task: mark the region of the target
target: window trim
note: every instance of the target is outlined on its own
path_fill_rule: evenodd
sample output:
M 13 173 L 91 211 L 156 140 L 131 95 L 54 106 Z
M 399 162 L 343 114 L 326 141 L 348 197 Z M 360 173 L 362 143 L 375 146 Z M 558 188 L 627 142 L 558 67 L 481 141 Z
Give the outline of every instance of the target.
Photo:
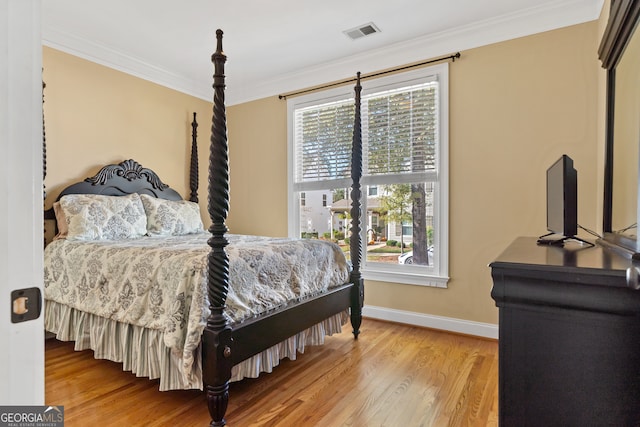
M 437 249 L 434 259 L 436 273 L 424 273 L 427 267 L 419 266 L 370 263 L 363 256 L 362 271 L 364 279 L 404 284 L 446 288 L 449 280 L 448 272 L 449 236 L 449 79 L 448 62 L 432 66 L 370 80 L 363 84 L 362 97 L 374 90 L 378 92 L 385 89 L 391 89 L 405 85 L 412 80 L 421 80 L 437 74 L 439 83 L 439 131 L 437 181 L 434 202 L 436 209 L 434 213 L 434 245 Z M 344 99 L 345 95 L 352 100 L 354 96 L 352 87 L 344 86 L 289 99 L 287 103 L 288 177 L 288 236 L 297 236 L 300 228 L 298 205 L 296 205 L 296 191 L 311 191 L 313 184 L 302 190 L 294 183 L 295 143 L 294 115 L 295 109 Z M 339 179 L 334 182 L 328 180 L 318 182 L 317 189 L 338 188 L 345 185 L 345 179 Z M 362 179 L 362 185 L 377 185 L 378 181 L 374 175 Z M 425 171 L 424 181 L 433 180 L 435 172 Z M 364 226 L 362 232 L 363 251 L 366 255 L 366 231 Z M 363 197 L 362 212 L 366 214 L 366 197 Z M 406 180 L 399 176 L 398 183 Z M 348 181 L 347 188 L 352 184 Z

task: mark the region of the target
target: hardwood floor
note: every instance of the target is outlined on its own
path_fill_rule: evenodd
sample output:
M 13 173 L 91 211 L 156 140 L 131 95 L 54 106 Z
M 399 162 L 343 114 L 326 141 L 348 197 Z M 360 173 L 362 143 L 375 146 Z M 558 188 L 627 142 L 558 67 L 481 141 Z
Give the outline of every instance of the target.
M 307 348 L 295 361 L 284 360 L 271 374 L 263 374 L 259 379 L 247 379 L 231 385 L 229 406 L 226 418 L 229 426 L 383 426 L 396 427 L 429 426 L 497 426 L 498 342 L 365 318 L 359 340 L 354 340 L 347 324 L 343 333 L 327 338 L 325 346 Z M 72 344 L 49 339 L 46 344 L 45 391 L 46 405 L 64 405 L 66 427 L 97 425 L 104 426 L 207 426 L 210 421 L 203 393 L 197 390 L 158 392 L 158 383 L 123 371 L 120 364 L 103 360 L 94 360 L 92 351 L 74 352 Z

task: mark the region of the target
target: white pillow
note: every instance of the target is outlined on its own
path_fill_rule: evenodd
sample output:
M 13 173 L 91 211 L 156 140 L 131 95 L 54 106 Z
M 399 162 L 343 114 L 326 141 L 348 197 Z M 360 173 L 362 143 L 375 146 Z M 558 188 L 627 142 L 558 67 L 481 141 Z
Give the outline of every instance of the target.
M 124 196 L 111 196 L 88 194 L 72 194 L 63 196 L 60 200 L 60 205 L 68 227 L 67 240 L 111 240 L 137 238 L 146 234 L 147 218 L 139 195 L 135 193 Z
M 182 235 L 196 233 L 204 231 L 204 228 L 200 214 L 200 209 L 197 203 L 184 200 L 174 201 L 156 198 L 142 193 L 141 198 L 147 217 L 147 231 L 149 235 Z

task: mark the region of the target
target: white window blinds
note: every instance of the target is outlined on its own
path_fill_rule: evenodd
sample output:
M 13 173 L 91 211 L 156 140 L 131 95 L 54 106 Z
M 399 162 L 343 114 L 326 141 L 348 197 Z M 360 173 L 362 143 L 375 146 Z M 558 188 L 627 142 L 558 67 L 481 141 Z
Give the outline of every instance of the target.
M 437 82 L 431 82 L 422 85 L 394 90 L 363 97 L 363 117 L 368 117 L 363 123 L 363 133 L 367 139 L 365 146 L 365 175 L 377 175 L 402 174 L 435 170 L 436 166 L 438 110 L 437 105 Z
M 435 79 L 425 83 L 367 94 L 362 97 L 362 127 L 365 176 L 409 174 L 419 172 L 435 172 L 437 168 L 438 112 L 438 83 Z M 296 109 L 294 122 L 296 155 L 295 170 L 295 182 L 300 183 L 348 178 L 350 173 L 350 161 L 354 112 L 353 99 L 345 99 L 340 101 Z
M 351 146 L 353 137 L 354 105 L 353 99 L 348 99 L 343 101 L 296 110 L 295 115 L 296 163 L 296 182 L 303 182 L 342 178 L 348 178 L 350 174 L 350 166 Z

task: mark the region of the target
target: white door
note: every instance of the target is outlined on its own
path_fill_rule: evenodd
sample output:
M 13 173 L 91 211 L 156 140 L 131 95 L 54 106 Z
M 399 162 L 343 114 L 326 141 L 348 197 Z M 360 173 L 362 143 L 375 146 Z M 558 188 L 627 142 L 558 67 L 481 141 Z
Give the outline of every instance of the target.
M 42 62 L 41 33 L 41 0 L 0 0 L 0 344 L 0 405 L 44 405 L 44 360 L 43 317 L 14 324 L 10 318 L 15 306 L 11 302 L 11 291 L 29 288 L 42 288 L 43 275 L 42 248 L 43 221 L 42 216 L 42 100 L 41 96 Z M 18 313 L 34 312 L 37 300 L 23 297 L 15 308 Z

